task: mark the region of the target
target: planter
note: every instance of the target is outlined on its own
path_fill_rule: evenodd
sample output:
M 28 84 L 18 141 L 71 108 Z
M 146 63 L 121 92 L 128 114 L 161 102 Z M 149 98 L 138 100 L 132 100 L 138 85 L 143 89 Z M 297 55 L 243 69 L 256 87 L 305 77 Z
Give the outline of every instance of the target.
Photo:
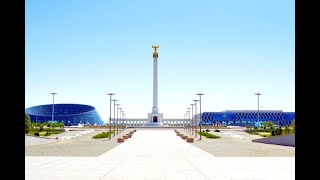
M 118 139 L 117 137 L 117 142 L 124 142 L 124 138 L 120 137 Z
M 130 137 L 128 135 L 124 135 L 123 137 L 124 139 L 128 139 Z
M 184 135 L 180 137 L 183 139 L 187 139 L 189 137 L 185 135 Z
M 195 140 L 191 137 L 188 137 L 187 140 L 187 142 L 193 142 Z

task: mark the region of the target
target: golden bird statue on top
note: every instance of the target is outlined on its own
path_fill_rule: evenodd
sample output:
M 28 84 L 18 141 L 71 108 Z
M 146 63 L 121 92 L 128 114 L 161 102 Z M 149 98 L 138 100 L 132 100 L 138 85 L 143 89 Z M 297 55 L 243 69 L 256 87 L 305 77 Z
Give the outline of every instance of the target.
M 152 48 L 154 48 L 153 56 L 154 58 L 158 58 L 158 55 L 157 48 L 159 48 L 159 44 L 158 46 L 156 45 L 152 45 Z

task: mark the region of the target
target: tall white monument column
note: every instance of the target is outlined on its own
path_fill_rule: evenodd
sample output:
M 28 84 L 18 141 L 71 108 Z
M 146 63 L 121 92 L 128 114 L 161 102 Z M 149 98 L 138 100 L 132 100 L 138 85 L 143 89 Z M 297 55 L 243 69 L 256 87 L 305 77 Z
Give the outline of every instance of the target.
M 152 46 L 153 49 L 154 47 L 153 58 L 153 102 L 152 113 L 149 113 L 148 115 L 148 119 L 149 125 L 158 126 L 156 125 L 160 125 L 164 124 L 162 122 L 163 114 L 161 113 L 159 113 L 158 102 L 158 55 L 157 48 L 159 48 L 159 46 Z
M 158 105 L 158 62 L 157 57 L 158 59 L 158 54 L 154 54 L 153 59 L 153 102 L 152 113 L 158 113 L 159 110 Z M 155 47 L 155 51 L 156 53 L 156 49 Z M 157 47 L 159 47 L 158 45 Z

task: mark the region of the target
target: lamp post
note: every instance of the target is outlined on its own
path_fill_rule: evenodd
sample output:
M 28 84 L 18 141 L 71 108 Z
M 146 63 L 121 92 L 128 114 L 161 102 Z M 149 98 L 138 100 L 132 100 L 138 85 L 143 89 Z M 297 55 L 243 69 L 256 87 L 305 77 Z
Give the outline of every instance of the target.
M 188 109 L 187 114 L 188 112 L 188 121 L 190 122 L 190 126 L 189 130 L 193 129 L 192 128 L 192 126 L 190 116 L 190 112 L 191 108 L 186 108 Z M 190 132 L 191 134 L 191 131 Z
M 197 131 L 196 133 L 197 129 L 197 123 L 195 118 L 195 137 L 197 137 Z M 198 100 L 192 100 L 195 101 L 195 116 L 197 112 L 197 101 L 200 101 Z M 201 135 L 201 130 L 200 133 Z
M 193 131 L 194 127 L 193 129 L 194 122 L 193 113 L 193 106 L 196 104 L 190 104 L 192 108 L 191 109 L 192 114 L 191 112 L 192 124 L 192 126 L 191 131 L 193 136 Z
M 187 132 L 189 129 L 189 123 L 187 119 L 187 113 L 185 113 L 185 119 Z
M 114 109 L 113 107 L 114 112 L 114 116 L 113 125 L 113 129 L 114 131 L 113 136 L 115 136 L 115 102 L 119 100 L 112 100 L 114 103 Z
M 125 123 L 125 129 L 127 126 L 127 121 L 126 121 L 124 116 L 125 114 L 122 108 L 122 119 Z
M 191 130 L 191 124 L 188 117 L 188 110 L 186 113 L 186 117 L 188 124 L 188 129 L 189 133 L 191 133 L 190 128 Z
M 118 119 L 118 115 L 119 105 L 121 104 L 116 104 L 117 108 L 117 118 L 116 122 L 117 126 L 117 135 L 118 133 L 118 121 L 119 123 Z
M 52 110 L 52 124 L 54 120 L 54 95 L 58 94 L 54 92 L 51 92 L 53 93 L 49 93 L 53 95 L 53 99 Z
M 184 119 L 185 129 L 187 132 L 188 128 L 188 125 L 186 119 L 186 113 L 184 115 Z
M 119 118 L 121 123 L 121 127 L 123 130 L 123 126 L 122 113 L 122 108 L 117 108 L 120 110 L 119 114 L 120 118 Z
M 185 117 L 185 113 L 184 116 L 184 121 L 183 122 L 184 126 L 184 130 L 186 130 L 186 125 L 185 121 L 186 123 Z
M 125 128 L 127 125 L 127 120 L 126 122 L 125 116 L 125 114 L 122 110 L 122 117 L 124 122 L 125 120 L 126 124 Z
M 258 92 L 259 93 L 256 93 L 254 94 L 258 96 L 258 114 L 257 112 L 258 120 L 258 124 L 260 122 L 259 119 L 259 96 L 262 95 L 262 94 Z
M 120 111 L 121 113 L 122 120 L 125 126 L 123 127 L 126 128 L 127 124 L 126 123 L 128 122 L 124 121 L 124 114 L 123 110 Z
M 110 95 L 110 111 L 109 124 L 109 134 L 110 132 L 109 141 L 111 138 L 111 107 L 112 95 L 116 95 L 113 93 L 107 93 L 107 95 Z
M 201 109 L 201 96 L 205 94 L 202 93 L 199 93 L 195 95 L 199 95 L 200 109 L 200 141 L 202 136 L 201 135 L 202 119 L 202 115 L 201 112 L 202 114 Z

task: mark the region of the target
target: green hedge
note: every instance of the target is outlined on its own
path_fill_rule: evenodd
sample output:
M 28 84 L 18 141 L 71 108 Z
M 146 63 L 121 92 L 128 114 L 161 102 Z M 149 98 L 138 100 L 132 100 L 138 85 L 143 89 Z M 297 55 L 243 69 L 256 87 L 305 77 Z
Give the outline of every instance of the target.
M 199 131 L 196 133 L 203 135 L 201 136 L 205 136 L 207 138 L 212 138 L 213 139 L 220 138 L 222 137 L 218 136 L 205 132 L 199 132 Z
M 244 131 L 250 134 L 252 133 L 250 132 L 271 132 L 273 128 L 272 129 L 268 128 L 266 129 L 247 129 Z
M 105 138 L 109 138 L 111 133 L 113 132 L 103 132 L 99 134 L 98 134 L 92 137 L 95 139 Z

